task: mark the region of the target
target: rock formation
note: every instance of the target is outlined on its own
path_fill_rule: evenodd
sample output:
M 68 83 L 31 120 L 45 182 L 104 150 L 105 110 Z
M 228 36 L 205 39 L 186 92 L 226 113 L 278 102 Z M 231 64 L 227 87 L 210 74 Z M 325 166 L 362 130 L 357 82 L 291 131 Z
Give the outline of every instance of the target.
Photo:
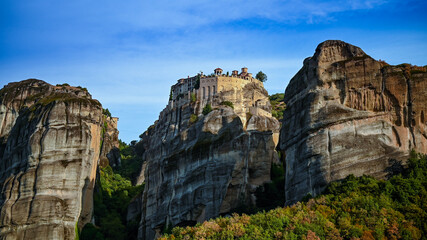
M 390 66 L 383 62 L 374 60 L 359 48 L 341 41 L 325 41 L 318 46 L 313 57 L 305 59 L 302 69 L 292 78 L 285 92 L 285 101 L 287 106 L 282 123 L 279 147 L 285 157 L 286 166 L 285 187 L 287 204 L 292 204 L 307 194 L 316 195 L 322 191 L 327 183 L 344 178 L 351 173 L 358 176 L 365 174 L 380 178 L 386 177 L 388 169 L 398 162 L 406 160 L 411 149 L 427 154 L 427 77 L 426 68 L 407 65 Z
M 74 239 L 76 228 L 81 227 L 92 219 L 92 197 L 99 157 L 108 153 L 101 153 L 101 148 L 106 151 L 112 151 L 106 147 L 101 146 L 103 132 L 107 130 L 104 126 L 108 124 L 102 114 L 102 105 L 96 100 L 92 99 L 87 90 L 79 87 L 71 87 L 66 84 L 59 86 L 53 86 L 41 80 L 30 79 L 20 82 L 10 83 L 0 90 L 0 184 L 2 188 L 0 200 L 1 211 L 0 218 L 1 224 L 0 237 L 6 239 Z M 115 141 L 112 137 L 107 141 Z
M 113 167 L 117 167 L 121 165 L 121 160 L 120 155 L 118 138 L 119 132 L 117 126 L 118 118 L 113 117 L 104 115 L 103 118 L 103 122 L 102 139 L 101 143 L 102 147 L 101 148 L 100 165 L 103 166 L 109 165 Z
M 152 239 L 163 229 L 168 226 L 184 225 L 199 222 L 218 216 L 244 204 L 253 204 L 255 200 L 254 193 L 257 187 L 270 180 L 270 171 L 271 163 L 276 157 L 274 137 L 278 137 L 279 123 L 270 113 L 271 109 L 267 93 L 261 83 L 251 83 L 240 89 L 232 89 L 217 93 L 211 98 L 200 101 L 195 97 L 192 101 L 190 95 L 184 97 L 172 107 L 170 103 L 162 112 L 158 120 L 141 137 L 140 143 L 144 145 L 145 151 L 143 155 L 146 165 L 144 176 L 146 185 L 142 198 L 142 217 L 139 232 L 139 238 Z M 204 116 L 202 112 L 206 104 L 211 104 L 214 110 Z M 226 102 L 232 102 L 234 107 L 227 106 Z

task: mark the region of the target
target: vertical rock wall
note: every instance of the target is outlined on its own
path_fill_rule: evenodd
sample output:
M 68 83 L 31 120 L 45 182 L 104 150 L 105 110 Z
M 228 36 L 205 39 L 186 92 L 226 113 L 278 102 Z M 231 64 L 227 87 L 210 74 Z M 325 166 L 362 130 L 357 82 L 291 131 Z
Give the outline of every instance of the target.
M 276 158 L 275 145 L 272 134 L 278 134 L 279 126 L 278 121 L 267 114 L 251 115 L 249 107 L 258 107 L 268 113 L 271 109 L 268 100 L 268 95 L 262 84 L 248 84 L 245 88 L 219 93 L 212 99 L 192 102 L 188 101 L 170 108 L 169 105 L 160 115 L 159 120 L 142 135 L 141 141 L 145 149 L 144 158 L 146 162 L 145 179 L 145 189 L 142 198 L 142 217 L 139 232 L 139 239 L 152 239 L 157 235 L 167 226 L 185 225 L 203 221 L 226 213 L 242 204 L 253 204 L 255 200 L 254 196 L 255 188 L 270 180 L 270 172 L 271 162 Z M 201 112 L 206 103 L 212 104 L 214 110 L 205 116 Z M 233 102 L 234 108 L 219 104 L 225 101 Z
M 424 68 L 418 68 L 407 65 L 393 66 L 374 60 L 359 48 L 341 41 L 326 41 L 318 46 L 314 56 L 306 59 L 302 68 L 291 80 L 285 92 L 285 100 L 287 107 L 285 111 L 281 130 L 279 147 L 286 159 L 286 180 L 285 187 L 287 204 L 294 203 L 307 194 L 318 195 L 329 182 L 342 179 L 351 174 L 359 176 L 365 174 L 384 179 L 392 165 L 406 160 L 411 149 L 427 154 L 427 125 L 425 115 L 427 111 L 427 75 Z
M 7 85 L 0 92 L 0 185 L 2 189 L 0 199 L 1 211 L 0 215 L 1 227 L 0 234 L 3 239 L 75 239 L 75 227 L 81 227 L 91 220 L 93 191 L 101 147 L 101 136 L 103 125 L 101 104 L 97 101 L 92 99 L 90 95 L 85 89 L 65 86 L 52 86 L 42 81 L 33 79 Z

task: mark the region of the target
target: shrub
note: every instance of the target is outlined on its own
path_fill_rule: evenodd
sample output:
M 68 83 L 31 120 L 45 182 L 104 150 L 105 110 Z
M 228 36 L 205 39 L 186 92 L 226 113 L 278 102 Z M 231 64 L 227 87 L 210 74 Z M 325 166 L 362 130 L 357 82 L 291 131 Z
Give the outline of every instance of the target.
M 103 110 L 103 114 L 109 117 L 111 117 L 112 116 L 108 108 L 104 109 Z
M 282 93 L 278 93 L 270 96 L 269 98 L 272 108 L 272 116 L 276 118 L 276 119 L 280 121 L 282 118 L 283 120 L 284 109 L 285 111 L 286 106 L 284 102 L 284 94 Z
M 224 101 L 219 104 L 221 105 L 228 106 L 234 109 L 234 106 L 232 102 L 230 101 Z
M 198 116 L 194 114 L 191 114 L 190 117 L 190 121 L 189 119 L 190 124 L 192 124 L 198 121 Z
M 213 109 L 212 108 L 211 104 L 207 103 L 209 104 L 206 104 L 206 105 L 203 109 L 202 113 L 205 115 L 209 114 Z
M 197 102 L 196 101 L 196 94 L 195 93 L 191 93 L 190 97 L 191 101 L 191 103 Z

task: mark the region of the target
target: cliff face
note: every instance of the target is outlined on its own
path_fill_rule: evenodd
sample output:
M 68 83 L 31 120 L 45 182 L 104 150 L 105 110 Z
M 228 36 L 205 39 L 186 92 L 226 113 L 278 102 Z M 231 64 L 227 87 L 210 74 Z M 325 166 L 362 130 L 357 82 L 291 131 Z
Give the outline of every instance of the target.
M 306 59 L 302 68 L 292 79 L 285 92 L 285 100 L 287 107 L 285 111 L 281 130 L 279 148 L 286 157 L 286 180 L 285 187 L 287 204 L 294 203 L 307 194 L 316 195 L 322 191 L 327 183 L 344 178 L 350 174 L 359 176 L 364 174 L 384 178 L 395 163 L 407 159 L 411 148 L 423 153 L 427 153 L 427 86 L 427 74 L 425 68 L 413 67 L 407 65 L 391 66 L 373 59 L 359 48 L 341 41 L 326 41 L 318 46 L 314 56 Z
M 33 79 L 6 85 L 0 92 L 0 184 L 2 188 L 0 200 L 1 212 L 0 216 L 1 226 L 1 237 L 9 239 L 74 239 L 77 225 L 81 227 L 91 220 L 92 208 L 92 195 L 101 148 L 101 139 L 104 125 L 101 104 L 97 101 L 92 99 L 86 89 L 66 86 L 53 86 L 39 80 Z
M 271 163 L 276 158 L 274 136 L 278 135 L 279 125 L 278 121 L 270 116 L 271 107 L 268 101 L 268 95 L 261 84 L 249 84 L 241 90 L 232 90 L 218 93 L 213 99 L 200 101 L 182 100 L 172 108 L 171 104 L 162 111 L 158 121 L 141 136 L 141 141 L 145 149 L 144 158 L 146 162 L 145 179 L 145 189 L 142 198 L 142 217 L 139 232 L 139 238 L 152 239 L 167 225 L 183 225 L 203 221 L 227 212 L 241 204 L 249 204 L 255 202 L 254 193 L 256 187 L 269 180 Z M 206 103 L 211 103 L 214 110 L 205 116 L 201 112 Z M 234 108 L 219 104 L 225 101 L 233 102 Z
M 121 165 L 121 161 L 119 147 L 119 143 L 118 138 L 119 132 L 117 128 L 118 118 L 113 117 L 104 115 L 103 118 L 103 127 L 101 135 L 101 146 L 100 165 L 103 167 L 109 165 L 113 167 L 117 167 Z

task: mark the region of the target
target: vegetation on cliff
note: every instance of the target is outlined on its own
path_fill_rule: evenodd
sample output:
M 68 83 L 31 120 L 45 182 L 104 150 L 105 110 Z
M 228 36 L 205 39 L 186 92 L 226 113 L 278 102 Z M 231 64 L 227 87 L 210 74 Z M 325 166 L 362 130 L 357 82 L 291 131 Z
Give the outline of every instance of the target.
M 267 80 L 267 75 L 261 71 L 259 71 L 256 75 L 256 77 L 254 77 L 262 82 L 266 82 Z
M 399 174 L 392 177 L 388 180 L 379 180 L 366 176 L 359 177 L 349 176 L 343 181 L 331 183 L 322 195 L 304 202 L 299 202 L 293 206 L 275 209 L 268 212 L 262 212 L 252 215 L 241 215 L 235 214 L 231 217 L 222 217 L 199 224 L 193 227 L 177 227 L 172 230 L 172 234 L 165 235 L 162 239 L 233 239 L 237 238 L 244 239 L 426 239 L 427 233 L 427 175 L 427 157 L 413 153 L 408 162 L 408 167 Z
M 114 169 L 109 166 L 99 169 L 99 178 L 97 181 L 98 190 L 94 193 L 94 206 L 95 226 L 90 223 L 86 224 L 81 233 L 80 239 L 100 240 L 103 239 L 136 239 L 138 228 L 138 221 L 127 222 L 126 218 L 127 214 L 127 207 L 132 199 L 143 191 L 144 185 L 133 185 L 131 180 L 135 179 L 137 172 L 141 167 L 142 161 L 140 157 L 136 156 L 135 151 L 132 146 L 120 141 L 120 151 L 122 162 L 121 166 Z
M 270 96 L 269 97 L 270 102 L 272 107 L 272 116 L 276 118 L 276 119 L 280 121 L 282 118 L 283 120 L 283 113 L 286 108 L 286 106 L 284 100 L 284 93 L 278 93 Z

